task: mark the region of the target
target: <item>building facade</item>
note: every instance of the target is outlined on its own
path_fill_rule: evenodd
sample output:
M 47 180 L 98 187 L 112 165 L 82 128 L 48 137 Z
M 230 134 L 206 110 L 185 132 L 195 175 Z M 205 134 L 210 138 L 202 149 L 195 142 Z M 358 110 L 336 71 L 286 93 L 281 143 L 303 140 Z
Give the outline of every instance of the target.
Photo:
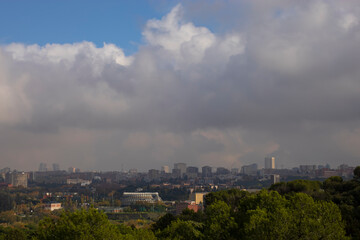
M 252 164 L 248 165 L 242 166 L 241 171 L 242 174 L 249 175 L 257 175 L 258 168 L 257 164 Z
M 202 169 L 202 177 L 211 177 L 212 175 L 212 167 L 208 166 L 203 166 Z
M 48 203 L 44 204 L 44 209 L 47 210 L 51 211 L 58 210 L 62 208 L 61 203 L 55 202 L 57 203 Z
M 53 167 L 53 171 L 60 171 L 60 168 L 59 164 L 55 163 L 51 166 Z
M 198 212 L 200 210 L 200 206 L 193 201 L 191 201 L 187 200 L 189 201 L 180 202 L 176 204 L 176 215 L 180 215 L 183 211 L 185 209 L 189 209 L 195 211 L 193 212 Z
M 10 184 L 14 187 L 22 187 L 27 188 L 28 184 L 28 174 L 24 172 L 19 172 L 13 171 L 15 172 L 10 172 L 6 173 L 6 177 L 5 178 L 6 182 Z
M 42 163 L 39 164 L 39 171 L 42 172 L 47 171 L 47 164 L 42 162 Z
M 275 169 L 275 157 L 266 157 L 265 160 L 265 169 Z
M 216 174 L 221 175 L 225 175 L 230 174 L 230 171 L 227 169 L 223 167 L 218 167 L 216 170 Z
M 196 178 L 198 175 L 198 167 L 190 166 L 186 168 L 186 176 L 189 178 Z
M 169 166 L 168 166 L 165 165 L 161 167 L 161 172 L 164 173 L 170 173 L 170 169 Z
M 208 192 L 194 192 L 190 194 L 190 200 L 195 202 L 195 204 L 203 204 L 204 202 L 204 197 L 207 193 L 208 195 Z
M 174 169 L 179 169 L 180 171 L 180 177 L 184 177 L 183 176 L 186 172 L 186 164 L 184 163 L 175 163 L 174 165 Z

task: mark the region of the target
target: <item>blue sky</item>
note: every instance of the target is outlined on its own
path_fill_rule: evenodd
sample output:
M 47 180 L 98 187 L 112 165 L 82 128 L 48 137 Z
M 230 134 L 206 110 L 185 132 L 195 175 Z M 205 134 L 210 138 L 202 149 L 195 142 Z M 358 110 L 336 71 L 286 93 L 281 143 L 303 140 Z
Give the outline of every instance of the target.
M 0 1 L 0 44 L 8 44 L 14 42 L 19 42 L 27 44 L 35 44 L 44 45 L 48 43 L 71 43 L 85 41 L 90 41 L 95 43 L 99 47 L 103 46 L 103 42 L 109 43 L 113 43 L 122 48 L 126 54 L 130 54 L 136 51 L 138 46 L 142 41 L 142 29 L 147 20 L 154 18 L 160 18 L 172 8 L 179 1 L 157 1 L 143 0 L 121 1 L 112 0 L 106 1 L 81 0 L 73 1 L 68 0 L 60 1 L 49 1 L 45 0 L 37 1 L 9 1 Z

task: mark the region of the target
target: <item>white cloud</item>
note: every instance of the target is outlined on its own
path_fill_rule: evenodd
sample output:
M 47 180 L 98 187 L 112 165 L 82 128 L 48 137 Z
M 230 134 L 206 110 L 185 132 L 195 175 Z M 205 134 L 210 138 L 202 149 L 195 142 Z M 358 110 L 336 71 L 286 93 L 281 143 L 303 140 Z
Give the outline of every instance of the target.
M 11 53 L 12 58 L 17 61 L 30 62 L 47 65 L 50 64 L 61 64 L 69 68 L 73 66 L 78 59 L 79 56 L 83 56 L 90 59 L 95 67 L 94 72 L 95 75 L 99 75 L 102 70 L 103 65 L 106 64 L 116 63 L 122 66 L 129 66 L 134 58 L 125 56 L 124 52 L 113 44 L 104 44 L 103 48 L 97 48 L 92 42 L 81 42 L 83 43 L 65 44 L 47 44 L 42 47 L 38 45 L 26 45 L 15 43 L 5 46 L 4 51 Z
M 0 125 L 4 124 L 9 125 L 17 124 L 22 121 L 28 121 L 29 117 L 31 114 L 31 104 L 28 99 L 24 91 L 24 87 L 28 82 L 28 78 L 26 74 L 22 74 L 18 75 L 12 74 L 8 68 L 9 65 L 0 48 Z
M 347 14 L 343 16 L 342 17 L 342 18 L 339 23 L 341 27 L 342 27 L 347 30 L 348 30 L 356 26 L 359 22 L 358 18 L 354 15 L 350 13 L 348 14 Z
M 243 5 L 249 7 L 247 16 L 233 16 L 243 23 L 224 33 L 216 33 L 183 19 L 184 6 L 177 5 L 164 18 L 148 20 L 143 32 L 145 43 L 133 56 L 125 56 L 122 49 L 112 44 L 106 44 L 99 48 L 90 42 L 66 44 L 28 45 L 17 43 L 2 46 L 0 53 L 0 142 L 8 143 L 0 146 L 0 158 L 9 165 L 18 156 L 31 155 L 27 168 L 39 162 L 62 158 L 63 151 L 66 164 L 73 162 L 81 167 L 109 169 L 119 167 L 120 160 L 130 167 L 148 168 L 177 161 L 206 165 L 206 160 L 213 165 L 239 166 L 252 162 L 262 163 L 264 155 L 285 153 L 282 164 L 292 166 L 306 159 L 316 162 L 330 161 L 336 163 L 341 152 L 343 159 L 351 164 L 359 155 L 334 141 L 332 136 L 356 138 L 356 134 L 346 134 L 358 128 L 359 77 L 360 71 L 357 65 L 360 59 L 358 17 L 360 13 L 360 4 L 355 1 L 345 2 L 328 1 L 300 2 L 276 1 L 265 3 L 255 1 Z M 10 151 L 9 144 L 21 143 L 18 149 Z M 68 139 L 75 139 L 71 144 L 65 144 Z M 91 166 L 87 165 L 85 159 L 91 159 Z
M 182 13 L 183 9 L 181 5 L 179 4 L 171 10 L 171 12 L 160 20 L 153 19 L 147 23 L 143 34 L 147 42 L 151 45 L 160 47 L 171 53 L 173 58 L 182 63 L 185 62 L 198 63 L 203 59 L 204 53 L 208 48 L 214 44 L 216 37 L 207 28 L 194 26 L 193 23 L 182 23 Z

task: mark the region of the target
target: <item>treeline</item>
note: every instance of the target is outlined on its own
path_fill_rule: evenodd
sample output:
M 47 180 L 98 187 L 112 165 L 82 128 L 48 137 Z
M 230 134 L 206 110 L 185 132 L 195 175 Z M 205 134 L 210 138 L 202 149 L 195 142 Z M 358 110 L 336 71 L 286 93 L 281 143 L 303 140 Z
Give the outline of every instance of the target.
M 256 194 L 234 189 L 210 193 L 205 197 L 204 202 L 205 207 L 204 211 L 195 212 L 191 210 L 185 210 L 178 217 L 168 213 L 148 228 L 136 228 L 110 222 L 105 214 L 94 209 L 80 210 L 73 212 L 64 212 L 59 216 L 48 217 L 42 220 L 38 225 L 19 228 L 14 227 L 0 228 L 0 239 L 126 239 L 212 239 L 216 240 L 227 239 L 334 239 L 360 239 L 360 166 L 354 170 L 354 179 L 346 181 L 339 177 L 332 177 L 323 182 L 303 180 L 298 180 L 290 182 L 275 184 L 268 190 L 263 190 Z
M 191 211 L 186 211 L 177 218 L 171 219 L 171 215 L 166 215 L 153 226 L 156 236 L 162 239 L 263 239 L 347 239 L 344 228 L 345 224 L 342 220 L 340 210 L 333 202 L 323 201 L 316 201 L 310 196 L 304 193 L 296 193 L 286 196 L 282 196 L 278 192 L 264 190 L 256 194 L 250 194 L 246 192 L 238 190 L 228 190 L 209 194 L 205 199 L 206 207 L 204 212 L 195 213 Z
M 117 225 L 110 222 L 105 214 L 93 208 L 91 208 L 86 210 L 84 209 L 73 212 L 64 212 L 59 216 L 46 217 L 36 226 L 28 226 L 24 228 L 9 227 L 5 228 L 4 227 L 0 228 L 0 240 L 6 239 L 21 240 L 25 239 L 40 240 L 93 240 L 98 239 L 107 240 L 126 239 L 130 240 L 135 239 L 156 239 L 152 231 L 144 229 L 138 229 L 129 227 L 122 224 Z
M 300 180 L 289 182 L 282 182 L 271 186 L 269 190 L 274 190 L 287 197 L 300 192 L 305 193 L 316 201 L 322 201 L 334 203 L 340 209 L 342 218 L 345 224 L 346 235 L 352 237 L 352 239 L 360 239 L 360 165 L 354 169 L 354 175 L 353 180 L 345 181 L 339 176 L 330 177 L 323 182 Z

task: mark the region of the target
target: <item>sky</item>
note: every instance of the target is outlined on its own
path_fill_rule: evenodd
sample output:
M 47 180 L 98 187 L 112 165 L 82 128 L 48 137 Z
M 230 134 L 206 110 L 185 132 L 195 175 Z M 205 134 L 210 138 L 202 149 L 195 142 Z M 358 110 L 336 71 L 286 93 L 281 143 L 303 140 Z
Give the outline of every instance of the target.
M 20 170 L 36 170 L 41 162 L 49 164 L 58 163 L 62 169 L 76 167 L 85 170 L 115 171 L 136 168 L 141 171 L 181 162 L 200 167 L 205 165 L 232 168 L 254 163 L 263 168 L 265 156 L 275 156 L 277 168 L 289 168 L 305 164 L 329 164 L 334 168 L 344 163 L 355 167 L 360 161 L 360 3 L 354 0 L 344 1 L 327 0 L 301 1 L 276 0 L 272 1 L 249 0 L 137 1 L 66 1 L 0 1 L 0 168 L 7 167 Z

